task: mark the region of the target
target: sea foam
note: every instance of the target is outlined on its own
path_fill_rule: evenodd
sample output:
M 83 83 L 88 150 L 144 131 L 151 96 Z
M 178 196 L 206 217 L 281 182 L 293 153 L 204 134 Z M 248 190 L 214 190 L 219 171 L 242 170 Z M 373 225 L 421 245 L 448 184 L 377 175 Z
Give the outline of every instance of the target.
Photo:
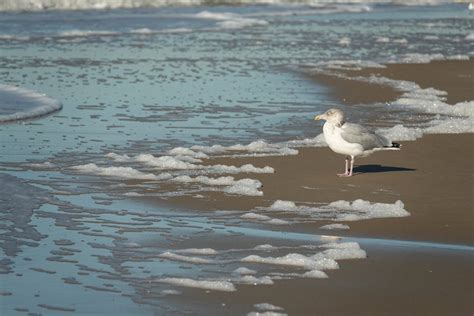
M 159 257 L 165 259 L 176 261 L 180 261 L 185 262 L 197 264 L 207 264 L 212 262 L 213 261 L 208 259 L 197 257 L 186 256 L 178 254 L 177 254 L 170 252 L 165 252 L 161 254 L 160 253 Z
M 215 249 L 209 248 L 189 248 L 187 249 L 181 249 L 174 251 L 176 252 L 188 254 L 201 255 L 215 255 L 219 253 Z
M 268 303 L 261 303 L 257 304 L 253 304 L 255 305 L 253 306 L 259 310 L 268 311 L 282 311 L 283 309 L 284 308 Z
M 246 27 L 257 26 L 263 26 L 268 25 L 267 21 L 261 19 L 249 18 L 238 14 L 225 12 L 215 12 L 203 11 L 194 15 L 195 18 L 214 20 L 218 21 L 217 26 L 224 29 L 237 29 Z
M 255 215 L 247 216 L 255 219 L 259 215 L 258 211 L 264 211 L 278 213 L 291 213 L 315 220 L 350 221 L 364 220 L 376 218 L 405 217 L 411 214 L 404 209 L 404 203 L 399 200 L 394 203 L 375 203 L 359 199 L 352 202 L 343 200 L 336 201 L 325 205 L 314 207 L 313 206 L 299 205 L 292 201 L 277 200 L 268 207 L 260 207 L 255 209 Z
M 306 256 L 301 254 L 295 253 L 291 253 L 281 257 L 262 257 L 258 255 L 250 255 L 241 259 L 242 262 L 248 262 L 265 264 L 286 266 L 299 267 L 311 270 L 323 270 L 338 269 L 339 267 L 338 263 L 335 260 L 327 258 L 316 258 L 313 256 Z
M 212 186 L 224 186 L 223 191 L 227 193 L 254 196 L 259 196 L 264 194 L 258 190 L 263 184 L 259 181 L 254 179 L 244 178 L 246 179 L 235 180 L 234 177 L 228 176 L 226 177 L 212 178 L 205 176 L 190 177 L 190 176 L 185 175 L 173 178 L 172 181 L 184 183 L 197 183 Z
M 169 151 L 169 153 L 174 155 L 166 155 L 157 157 L 150 154 L 140 154 L 134 157 L 131 157 L 127 155 L 121 155 L 114 153 L 110 153 L 106 154 L 107 157 L 117 162 L 139 162 L 158 169 L 181 170 L 203 170 L 208 173 L 216 173 L 221 174 L 225 173 L 229 174 L 246 173 L 274 173 L 274 168 L 267 166 L 260 168 L 250 164 L 246 164 L 239 167 L 232 165 L 224 165 L 220 164 L 212 165 L 201 165 L 196 163 L 201 163 L 203 158 L 209 158 L 209 156 L 201 152 L 196 152 L 190 149 L 179 147 Z
M 170 284 L 183 287 L 199 288 L 199 289 L 219 291 L 230 292 L 236 291 L 235 287 L 232 282 L 226 281 L 200 280 L 197 280 L 188 278 L 163 278 L 154 280 L 157 282 Z
M 472 121 L 474 117 L 474 101 L 466 101 L 452 105 L 445 103 L 447 92 L 431 88 L 422 88 L 417 84 L 413 82 L 391 79 L 379 76 L 361 77 L 347 77 L 331 70 L 348 69 L 360 69 L 373 66 L 368 65 L 367 62 L 354 60 L 340 61 L 335 60 L 316 64 L 312 71 L 319 73 L 328 73 L 343 78 L 390 86 L 404 94 L 398 99 L 385 105 L 394 110 L 411 111 L 415 113 L 425 113 L 435 115 L 431 121 L 408 127 L 400 124 L 390 127 L 380 128 L 376 131 L 393 141 L 416 140 L 426 134 L 445 134 L 474 133 Z M 470 56 L 460 55 L 445 56 L 441 54 L 430 54 L 410 53 L 389 62 L 398 63 L 426 63 L 436 60 L 445 60 L 449 59 L 466 60 Z M 322 133 L 313 138 L 291 141 L 287 143 L 289 147 L 308 146 L 318 147 L 326 145 Z
M 93 163 L 88 164 L 75 166 L 71 167 L 71 169 L 84 173 L 96 175 L 115 177 L 129 179 L 154 180 L 161 180 L 170 178 L 172 176 L 166 173 L 164 174 L 157 175 L 150 173 L 145 173 L 130 167 L 100 167 Z

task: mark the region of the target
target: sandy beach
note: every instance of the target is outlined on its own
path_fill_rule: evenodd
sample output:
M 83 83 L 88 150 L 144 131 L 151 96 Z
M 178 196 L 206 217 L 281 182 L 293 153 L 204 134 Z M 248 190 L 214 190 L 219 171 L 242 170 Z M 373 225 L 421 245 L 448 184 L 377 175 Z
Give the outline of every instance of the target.
M 276 173 L 253 176 L 263 183 L 263 197 L 236 197 L 214 192 L 203 193 L 204 197 L 177 197 L 170 200 L 172 204 L 188 208 L 207 210 L 249 210 L 261 206 L 268 206 L 276 200 L 299 201 L 309 203 L 328 203 L 333 201 L 363 199 L 375 202 L 393 203 L 401 199 L 411 216 L 400 218 L 376 219 L 348 222 L 351 230 L 337 231 L 337 235 L 368 238 L 377 241 L 367 246 L 369 257 L 365 260 L 343 264 L 341 271 L 330 277 L 331 282 L 313 282 L 309 280 L 276 281 L 272 288 L 250 287 L 238 292 L 238 300 L 254 299 L 260 296 L 262 301 L 278 302 L 290 315 L 309 315 L 308 311 L 317 311 L 316 315 L 345 315 L 348 309 L 354 315 L 470 315 L 472 311 L 473 280 L 473 255 L 471 251 L 456 250 L 456 245 L 473 245 L 473 154 L 474 134 L 445 135 L 426 135 L 420 140 L 402 142 L 402 150 L 378 153 L 356 161 L 355 176 L 348 178 L 338 178 L 335 173 L 342 172 L 344 158 L 327 148 L 300 148 L 297 156 L 228 158 L 212 159 L 206 162 L 236 165 L 251 163 L 258 167 L 272 166 Z M 472 90 L 466 89 L 473 80 L 462 72 L 452 84 L 459 88 L 444 86 L 440 80 L 435 83 L 430 74 L 443 72 L 447 66 L 465 70 L 473 65 L 471 61 L 439 61 L 424 65 L 390 65 L 385 69 L 367 69 L 357 72 L 358 75 L 380 74 L 407 80 L 449 91 L 448 100 L 454 102 L 472 100 Z M 390 102 L 400 94 L 388 87 L 372 86 L 352 80 L 317 76 L 313 79 L 332 85 L 339 99 L 354 104 L 365 102 Z M 293 224 L 289 229 L 310 234 L 328 234 L 320 226 L 329 222 Z M 398 247 L 384 246 L 384 240 L 408 241 Z M 432 247 L 419 246 L 425 243 L 433 243 Z M 446 245 L 447 249 L 440 249 L 435 245 Z M 287 293 L 299 293 L 290 299 Z M 288 228 L 284 225 L 272 229 Z M 320 127 L 315 125 L 315 135 Z
M 135 0 L 74 0 L 0 1 L 0 223 L 0 315 L 212 315 L 283 316 L 474 315 L 473 110 L 474 100 L 472 11 L 465 2 L 437 0 L 365 0 L 349 1 L 323 0 Z M 355 158 L 354 176 L 341 178 L 345 158 L 326 147 L 322 133 L 324 122 L 313 119 L 333 107 L 345 112 L 345 121 L 361 124 L 402 145 L 400 150 L 380 151 L 366 158 Z
M 376 220 L 353 222 L 350 234 L 366 234 L 373 237 L 469 244 L 473 242 L 473 218 L 472 214 L 473 196 L 472 162 L 474 138 L 473 134 L 443 134 L 439 135 L 427 135 L 416 141 L 402 142 L 402 150 L 377 153 L 366 158 L 356 159 L 355 176 L 351 178 L 340 178 L 335 175 L 343 171 L 344 157 L 336 154 L 328 148 L 298 148 L 299 154 L 295 156 L 289 156 L 229 158 L 215 158 L 207 161 L 208 165 L 215 164 L 240 165 L 251 163 L 258 167 L 271 166 L 277 171 L 273 174 L 265 174 L 252 176 L 262 182 L 264 195 L 260 197 L 252 197 L 230 196 L 214 192 L 207 194 L 204 198 L 178 197 L 172 200 L 181 205 L 214 210 L 232 209 L 249 210 L 257 206 L 267 206 L 277 200 L 301 201 L 326 203 L 342 199 L 353 200 L 360 198 L 377 202 L 393 203 L 400 198 L 411 213 L 409 218 Z M 377 91 L 379 86 L 372 87 L 368 84 L 346 79 L 332 78 L 335 90 L 339 92 L 341 99 L 351 100 L 354 105 L 360 102 L 360 98 L 352 96 L 352 91 L 359 95 L 361 85 L 366 85 L 368 89 Z M 378 94 L 368 93 L 374 102 L 391 102 L 398 93 L 390 88 L 383 87 L 391 93 L 376 98 Z M 404 72 L 409 65 L 389 65 L 392 73 Z M 471 78 L 460 75 L 461 86 L 466 86 Z M 473 63 L 469 62 L 457 62 L 464 70 Z M 300 229 L 314 231 L 317 227 L 302 225 Z M 435 72 L 438 65 L 445 66 L 442 61 L 431 64 Z M 468 100 L 469 95 L 466 93 L 456 98 L 460 100 Z M 315 134 L 319 133 L 319 126 L 315 123 Z M 452 60 L 445 63 L 451 66 Z M 362 72 L 370 74 L 369 69 Z

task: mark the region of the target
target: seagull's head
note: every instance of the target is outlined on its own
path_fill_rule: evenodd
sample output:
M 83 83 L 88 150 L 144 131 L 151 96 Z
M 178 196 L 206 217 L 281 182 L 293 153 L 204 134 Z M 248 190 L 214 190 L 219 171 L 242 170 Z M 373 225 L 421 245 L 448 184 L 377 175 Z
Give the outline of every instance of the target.
M 332 108 L 333 109 L 329 109 L 324 113 L 320 115 L 315 116 L 314 120 L 325 120 L 339 127 L 343 125 L 344 123 L 344 114 L 341 110 Z

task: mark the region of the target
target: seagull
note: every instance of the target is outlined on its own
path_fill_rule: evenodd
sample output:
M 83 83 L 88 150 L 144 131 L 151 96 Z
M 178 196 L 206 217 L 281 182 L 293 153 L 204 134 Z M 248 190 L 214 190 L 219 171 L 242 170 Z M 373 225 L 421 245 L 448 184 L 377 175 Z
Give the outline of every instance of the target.
M 384 150 L 399 150 L 401 145 L 397 143 L 393 143 L 383 136 L 377 134 L 358 124 L 345 122 L 344 113 L 338 109 L 329 109 L 323 114 L 315 116 L 314 120 L 324 120 L 326 121 L 323 127 L 323 131 L 324 137 L 328 145 L 334 152 L 345 155 L 345 168 L 344 173 L 337 175 L 341 177 L 349 177 L 353 175 L 353 167 L 355 157 L 365 157 L 377 151 Z M 349 159 L 350 161 L 350 169 L 349 166 Z

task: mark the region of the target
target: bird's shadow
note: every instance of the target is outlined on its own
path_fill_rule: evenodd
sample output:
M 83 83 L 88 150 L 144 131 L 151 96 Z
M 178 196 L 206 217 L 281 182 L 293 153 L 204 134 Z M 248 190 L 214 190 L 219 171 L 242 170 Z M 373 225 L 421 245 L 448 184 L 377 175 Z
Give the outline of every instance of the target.
M 416 169 L 400 167 L 386 166 L 375 164 L 371 164 L 369 165 L 365 165 L 355 166 L 353 172 L 358 173 L 373 173 L 390 172 L 411 171 L 416 171 Z

